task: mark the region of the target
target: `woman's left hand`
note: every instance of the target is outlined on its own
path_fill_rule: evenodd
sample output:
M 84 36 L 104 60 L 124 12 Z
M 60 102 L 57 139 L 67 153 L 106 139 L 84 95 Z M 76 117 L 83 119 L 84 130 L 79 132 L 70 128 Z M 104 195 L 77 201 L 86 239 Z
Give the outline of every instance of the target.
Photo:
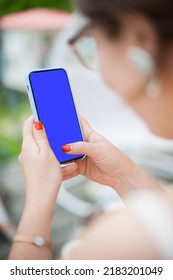
M 41 207 L 41 204 L 50 208 L 51 206 L 53 209 L 57 196 L 58 192 L 62 182 L 62 178 L 60 165 L 49 145 L 47 137 L 44 129 L 40 121 L 34 125 L 33 117 L 30 117 L 25 121 L 23 131 L 23 141 L 21 154 L 19 156 L 19 161 L 22 167 L 24 175 L 26 188 L 26 203 L 29 203 L 31 205 L 39 204 Z

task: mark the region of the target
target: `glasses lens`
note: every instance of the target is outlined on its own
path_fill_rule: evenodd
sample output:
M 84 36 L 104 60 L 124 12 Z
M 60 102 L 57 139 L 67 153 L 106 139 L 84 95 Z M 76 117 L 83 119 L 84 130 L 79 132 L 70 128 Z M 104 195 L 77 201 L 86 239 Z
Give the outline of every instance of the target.
M 74 48 L 75 52 L 83 65 L 90 69 L 95 71 L 96 70 L 98 69 L 98 47 L 96 42 L 93 38 L 89 37 L 82 37 L 76 41 L 74 45 Z

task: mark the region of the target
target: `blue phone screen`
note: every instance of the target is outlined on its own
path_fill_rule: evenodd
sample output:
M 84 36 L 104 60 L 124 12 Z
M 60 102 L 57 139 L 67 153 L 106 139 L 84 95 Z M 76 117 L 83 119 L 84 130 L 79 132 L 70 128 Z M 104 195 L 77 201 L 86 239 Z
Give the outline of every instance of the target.
M 81 131 L 72 95 L 71 90 L 66 72 L 64 69 L 49 69 L 51 70 L 39 71 L 35 71 L 30 73 L 29 78 L 32 89 L 33 94 L 36 108 L 39 119 L 43 124 L 45 128 L 48 137 L 49 143 L 55 155 L 61 164 L 78 158 L 82 158 L 84 155 L 72 155 L 66 154 L 62 152 L 61 147 L 66 144 L 81 141 L 83 141 L 83 137 Z

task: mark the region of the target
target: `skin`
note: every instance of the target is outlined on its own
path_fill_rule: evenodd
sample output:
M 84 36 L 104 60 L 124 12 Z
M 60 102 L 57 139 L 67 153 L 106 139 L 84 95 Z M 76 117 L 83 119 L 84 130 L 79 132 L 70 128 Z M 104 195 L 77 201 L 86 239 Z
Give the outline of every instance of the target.
M 54 207 L 56 200 L 57 194 L 61 185 L 62 179 L 60 165 L 56 159 L 50 147 L 44 130 L 38 131 L 35 129 L 34 125 L 33 117 L 31 117 L 25 121 L 23 131 L 23 138 L 22 151 L 19 157 L 19 161 L 22 167 L 25 179 L 26 195 L 25 207 L 23 213 L 20 223 L 17 230 L 17 234 L 33 236 L 42 235 L 47 240 L 51 240 L 51 223 Z M 9 258 L 12 259 L 41 259 L 49 259 L 52 257 L 51 252 L 48 248 L 44 247 L 39 249 L 35 246 L 31 244 L 18 243 L 14 243 Z
M 76 176 L 80 174 L 91 180 L 98 182 L 114 189 L 124 201 L 128 207 L 126 198 L 128 194 L 136 193 L 144 187 L 149 190 L 152 190 L 164 200 L 168 203 L 166 197 L 165 193 L 159 185 L 147 174 L 140 168 L 133 163 L 128 157 L 103 137 L 93 130 L 84 118 L 81 117 L 81 124 L 86 142 L 70 143 L 70 154 L 86 154 L 85 159 L 77 161 L 69 167 L 61 168 L 50 147 L 44 130 L 36 131 L 33 119 L 31 116 L 24 124 L 22 149 L 19 159 L 25 179 L 26 193 L 26 199 L 25 208 L 20 223 L 18 227 L 17 234 L 29 236 L 43 235 L 49 242 L 51 239 L 51 224 L 54 206 L 62 181 Z M 91 30 L 92 35 L 97 41 L 99 45 L 99 49 L 100 73 L 108 85 L 122 94 L 127 103 L 134 107 L 144 119 L 147 119 L 146 112 L 139 107 L 143 99 L 145 106 L 152 106 L 148 97 L 144 97 L 145 87 L 148 82 L 148 78 L 137 72 L 134 67 L 125 55 L 125 51 L 129 46 L 134 45 L 142 47 L 151 53 L 156 60 L 158 58 L 159 50 L 159 45 L 155 31 L 149 20 L 140 14 L 134 14 L 133 17 L 129 14 L 124 14 L 124 23 L 121 36 L 116 40 L 108 40 L 103 31 L 98 28 Z M 81 234 L 82 245 L 70 251 L 70 259 L 159 259 L 160 255 L 139 219 L 132 214 L 128 208 L 127 208 L 105 215 L 91 223 Z M 8 259 L 52 259 L 51 251 L 45 247 L 39 248 L 31 244 L 14 242 Z M 148 121 L 149 126 L 156 129 L 156 125 Z M 123 82 L 122 77 L 126 77 L 126 83 Z M 171 84 L 167 84 L 167 88 L 171 88 Z M 156 106 L 155 112 L 160 108 Z

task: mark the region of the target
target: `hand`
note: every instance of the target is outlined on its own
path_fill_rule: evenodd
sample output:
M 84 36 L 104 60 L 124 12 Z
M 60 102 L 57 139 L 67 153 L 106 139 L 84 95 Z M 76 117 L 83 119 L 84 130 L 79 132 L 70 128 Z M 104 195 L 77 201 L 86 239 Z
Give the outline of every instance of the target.
M 159 193 L 163 191 L 159 185 L 143 170 L 138 166 L 123 153 L 107 140 L 92 129 L 84 118 L 81 117 L 81 123 L 84 135 L 85 142 L 79 142 L 68 144 L 62 147 L 62 150 L 71 154 L 84 154 L 87 156 L 82 160 L 78 160 L 70 166 L 66 167 L 62 169 L 63 180 L 71 178 L 78 175 L 83 175 L 87 178 L 97 182 L 111 187 L 118 192 L 119 195 L 124 199 L 128 193 L 135 191 L 142 188 L 151 189 Z
M 124 176 L 127 172 L 129 173 L 135 165 L 128 157 L 107 140 L 92 129 L 84 118 L 81 117 L 81 125 L 83 130 L 85 142 L 79 142 L 68 144 L 62 147 L 63 151 L 69 154 L 86 154 L 86 156 L 83 160 L 79 160 L 70 166 L 62 169 L 63 179 L 64 180 L 71 178 L 80 174 L 92 180 L 108 186 L 114 187 L 119 179 L 120 176 Z
M 23 140 L 22 149 L 21 153 L 19 157 L 19 161 L 22 167 L 24 175 L 26 187 L 26 196 L 27 202 L 31 203 L 35 203 L 41 205 L 41 203 L 49 207 L 54 206 L 60 186 L 61 186 L 62 178 L 60 165 L 49 145 L 47 137 L 44 129 L 40 122 L 40 127 L 36 127 L 41 130 L 35 129 L 33 117 L 30 117 L 25 121 L 23 131 Z

